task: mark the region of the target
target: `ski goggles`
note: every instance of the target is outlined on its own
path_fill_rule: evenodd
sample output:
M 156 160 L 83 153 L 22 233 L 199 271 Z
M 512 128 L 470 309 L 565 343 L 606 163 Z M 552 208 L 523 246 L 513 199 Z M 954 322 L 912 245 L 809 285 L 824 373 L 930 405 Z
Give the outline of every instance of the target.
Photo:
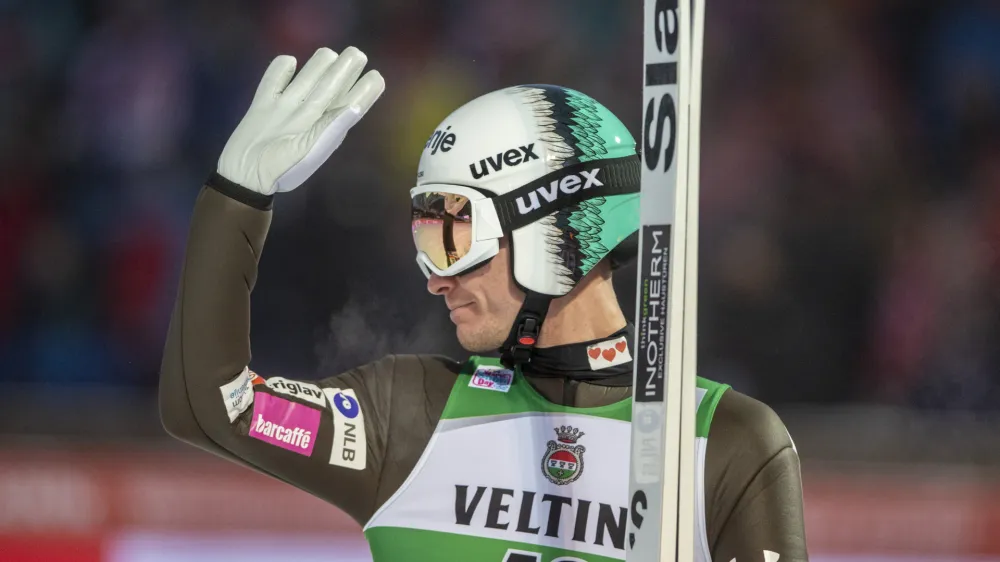
M 485 263 L 499 252 L 499 239 L 513 231 L 528 225 L 555 211 L 591 198 L 639 192 L 639 165 L 637 157 L 629 156 L 584 162 L 562 168 L 501 195 L 491 196 L 473 187 L 449 184 L 427 184 L 411 189 L 411 228 L 417 251 L 416 261 L 426 275 L 452 276 L 466 273 Z
M 417 251 L 417 263 L 428 278 L 432 273 L 441 276 L 451 276 L 466 272 L 495 256 L 499 250 L 499 240 L 504 234 L 492 200 L 482 193 L 470 187 L 444 184 L 429 184 L 411 189 L 411 228 Z

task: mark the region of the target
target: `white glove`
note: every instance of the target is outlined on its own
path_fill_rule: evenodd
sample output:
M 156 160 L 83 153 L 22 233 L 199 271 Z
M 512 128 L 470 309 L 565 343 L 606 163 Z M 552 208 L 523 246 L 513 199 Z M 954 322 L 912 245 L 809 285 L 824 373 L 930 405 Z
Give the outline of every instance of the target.
M 217 172 L 225 178 L 250 190 L 267 195 L 293 190 L 311 176 L 343 141 L 349 129 L 358 122 L 384 91 L 385 85 L 381 75 L 374 69 L 358 80 L 368 58 L 356 48 L 350 46 L 339 56 L 328 48 L 318 49 L 292 81 L 296 66 L 296 58 L 285 55 L 275 58 L 264 73 L 248 111 L 227 142 L 219 159 Z

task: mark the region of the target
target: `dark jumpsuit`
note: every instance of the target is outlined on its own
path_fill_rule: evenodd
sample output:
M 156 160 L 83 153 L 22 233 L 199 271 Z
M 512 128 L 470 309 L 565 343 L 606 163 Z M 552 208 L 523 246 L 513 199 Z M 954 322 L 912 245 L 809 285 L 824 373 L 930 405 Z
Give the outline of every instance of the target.
M 434 355 L 394 355 L 311 383 L 321 387 L 352 388 L 364 413 L 367 455 L 366 467 L 359 471 L 329 464 L 333 426 L 331 415 L 322 415 L 313 453 L 307 457 L 248 436 L 252 407 L 231 422 L 219 388 L 233 380 L 250 362 L 250 296 L 257 277 L 258 263 L 271 220 L 271 199 L 236 186 L 204 186 L 197 199 L 161 369 L 159 399 L 162 422 L 171 435 L 209 452 L 291 484 L 337 506 L 362 525 L 398 489 L 414 467 L 435 428 L 462 364 Z M 765 549 L 780 555 L 780 562 L 807 561 L 799 459 L 784 425 L 769 407 L 731 389 L 724 394 L 714 414 L 706 456 L 705 495 L 709 547 L 715 562 L 763 562 Z M 605 379 L 571 363 L 565 366 L 537 374 L 530 365 L 524 370 L 526 378 L 548 401 L 579 407 L 603 406 L 631 395 L 631 364 L 624 365 Z M 278 395 L 266 385 L 256 385 L 255 391 Z M 573 354 L 573 345 L 558 351 Z

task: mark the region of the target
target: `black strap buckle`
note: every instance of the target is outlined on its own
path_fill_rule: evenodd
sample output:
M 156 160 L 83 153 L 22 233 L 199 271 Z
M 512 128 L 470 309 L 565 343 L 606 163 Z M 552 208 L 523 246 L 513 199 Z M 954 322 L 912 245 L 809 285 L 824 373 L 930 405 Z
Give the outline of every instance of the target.
M 515 364 L 523 364 L 529 362 L 531 351 L 537 342 L 539 335 L 541 324 L 540 319 L 532 315 L 527 315 L 519 320 L 515 340 L 511 348 L 511 355 Z
M 526 364 L 530 362 L 533 350 L 537 343 L 542 325 L 553 297 L 530 291 L 526 291 L 526 297 L 506 339 L 500 348 L 501 358 L 502 363 L 508 368 Z

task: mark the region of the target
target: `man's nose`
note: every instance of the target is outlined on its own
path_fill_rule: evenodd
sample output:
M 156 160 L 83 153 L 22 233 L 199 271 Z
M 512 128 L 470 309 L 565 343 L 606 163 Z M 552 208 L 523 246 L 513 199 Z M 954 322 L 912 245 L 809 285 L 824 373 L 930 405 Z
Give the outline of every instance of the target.
M 431 274 L 428 279 L 427 286 L 429 293 L 436 295 L 445 295 L 455 286 L 455 281 L 453 277 L 445 277 L 434 274 Z

